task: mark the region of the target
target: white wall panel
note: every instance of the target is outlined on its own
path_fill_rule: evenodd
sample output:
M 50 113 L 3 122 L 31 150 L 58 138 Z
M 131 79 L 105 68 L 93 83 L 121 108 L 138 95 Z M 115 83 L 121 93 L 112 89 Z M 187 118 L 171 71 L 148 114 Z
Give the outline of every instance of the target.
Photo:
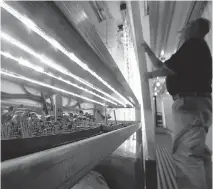
M 212 3 L 210 0 L 204 10 L 203 15 L 202 13 L 202 17 L 207 19 L 210 20 L 211 24 L 212 22 Z M 212 26 L 211 29 L 209 33 L 210 34 L 207 34 L 206 38 L 205 38 L 209 46 L 211 51 L 212 51 Z
M 24 94 L 24 92 L 20 85 L 17 84 L 7 80 L 2 79 L 1 82 L 1 91 L 4 92 L 12 94 Z M 36 102 L 30 100 L 24 99 L 26 100 L 20 99 L 12 99 L 11 101 L 19 104 L 19 103 L 27 105 L 30 105 L 38 107 L 40 106 L 40 104 Z M 35 95 L 40 95 L 40 92 L 39 91 L 32 88 L 26 87 L 28 91 Z
M 204 10 L 203 15 L 202 13 L 202 17 L 209 19 L 212 25 L 212 1 L 208 1 L 208 3 Z M 207 136 L 206 143 L 211 150 L 212 148 L 212 126 L 209 131 Z M 211 51 L 212 53 L 212 27 L 211 25 L 211 29 L 209 33 L 209 35 L 208 33 L 205 39 L 208 44 Z

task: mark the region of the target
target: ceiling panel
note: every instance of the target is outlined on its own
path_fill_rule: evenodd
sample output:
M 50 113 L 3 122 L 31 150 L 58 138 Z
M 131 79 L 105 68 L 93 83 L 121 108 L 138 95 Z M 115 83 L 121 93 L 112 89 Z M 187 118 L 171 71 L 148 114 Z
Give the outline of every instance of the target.
M 168 55 L 169 57 L 175 52 L 178 47 L 178 46 L 180 39 L 180 33 L 178 33 L 184 26 L 186 23 L 188 19 L 189 15 L 192 10 L 193 6 L 193 2 L 187 1 L 178 1 L 175 3 L 175 7 L 173 15 L 172 20 L 170 27 L 168 39 L 165 45 L 165 51 Z
M 188 18 L 188 16 L 190 12 L 193 7 L 194 3 L 193 1 L 150 1 L 149 3 L 150 15 L 150 20 L 151 46 L 152 48 L 155 52 L 158 57 L 163 49 L 168 56 L 169 56 L 176 50 L 179 40 L 178 32 L 183 26 Z
M 150 22 L 151 48 L 159 58 L 162 50 L 163 50 L 165 59 L 171 58 L 171 55 L 175 53 L 182 43 L 180 40 L 180 35 L 179 31 L 187 25 L 191 21 L 196 19 L 201 16 L 203 10 L 207 2 L 201 1 L 149 1 L 149 8 L 150 12 L 149 13 Z M 154 83 L 154 89 L 156 84 L 157 80 Z M 164 83 L 164 79 L 159 82 Z M 164 89 L 160 91 L 165 91 Z M 164 86 L 166 85 L 161 85 Z

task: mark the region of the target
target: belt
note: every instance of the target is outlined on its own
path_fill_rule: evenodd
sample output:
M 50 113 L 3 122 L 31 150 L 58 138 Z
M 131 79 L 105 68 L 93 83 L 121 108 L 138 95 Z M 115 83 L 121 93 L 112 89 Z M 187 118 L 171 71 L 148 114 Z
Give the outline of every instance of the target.
M 183 93 L 177 94 L 172 96 L 174 101 L 182 97 L 206 97 L 211 98 L 212 97 L 211 93 L 200 93 L 194 92 L 192 93 Z

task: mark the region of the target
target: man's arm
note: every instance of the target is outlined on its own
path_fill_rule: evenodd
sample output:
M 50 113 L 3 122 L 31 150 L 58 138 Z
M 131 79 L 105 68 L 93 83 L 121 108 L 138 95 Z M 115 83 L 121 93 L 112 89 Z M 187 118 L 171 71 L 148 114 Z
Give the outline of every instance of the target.
M 145 51 L 148 55 L 153 65 L 156 69 L 159 69 L 163 67 L 164 65 L 156 56 L 150 48 L 146 43 L 145 41 L 142 45 L 143 46 Z
M 165 67 L 161 68 L 151 72 L 147 72 L 145 77 L 148 79 L 159 77 L 164 77 L 172 75 L 176 74 L 175 73 Z

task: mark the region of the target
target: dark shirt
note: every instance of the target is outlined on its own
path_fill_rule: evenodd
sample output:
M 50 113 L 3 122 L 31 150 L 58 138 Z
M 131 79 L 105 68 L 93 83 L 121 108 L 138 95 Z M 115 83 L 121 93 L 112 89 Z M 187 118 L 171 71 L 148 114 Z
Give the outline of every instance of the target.
M 211 93 L 212 91 L 211 83 L 212 79 L 212 58 L 211 53 L 207 44 L 205 40 L 199 39 L 193 39 L 187 40 L 181 47 L 170 59 L 165 62 L 165 67 L 173 71 L 175 75 L 168 76 L 166 79 L 166 83 L 168 92 L 172 95 L 184 93 L 190 93 L 194 92 L 201 93 Z

